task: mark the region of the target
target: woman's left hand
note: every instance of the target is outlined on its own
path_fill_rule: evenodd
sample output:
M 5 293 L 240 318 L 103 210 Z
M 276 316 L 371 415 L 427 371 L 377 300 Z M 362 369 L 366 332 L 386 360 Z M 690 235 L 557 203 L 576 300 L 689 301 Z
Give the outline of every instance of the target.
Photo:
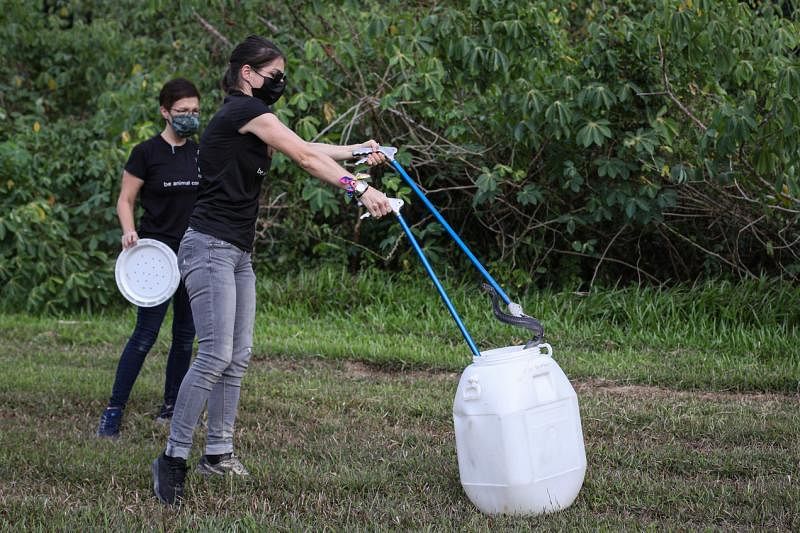
M 358 145 L 355 145 L 354 149 L 363 148 L 369 148 L 373 150 L 373 152 L 366 156 L 366 163 L 370 166 L 375 166 L 386 162 L 386 158 L 384 154 L 379 151 L 380 145 L 377 141 L 371 139 L 367 141 Z
M 359 199 L 359 200 L 367 209 L 373 217 L 380 218 L 392 212 L 392 207 L 385 194 L 371 186 L 370 186 Z

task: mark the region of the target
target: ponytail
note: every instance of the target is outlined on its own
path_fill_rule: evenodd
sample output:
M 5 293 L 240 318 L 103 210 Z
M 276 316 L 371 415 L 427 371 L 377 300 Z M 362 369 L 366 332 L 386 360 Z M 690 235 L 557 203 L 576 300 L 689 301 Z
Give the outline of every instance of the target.
M 239 69 L 241 68 L 241 64 L 237 66 L 231 63 L 230 62 L 221 80 L 221 87 L 225 93 L 230 93 L 238 88 L 239 76 Z

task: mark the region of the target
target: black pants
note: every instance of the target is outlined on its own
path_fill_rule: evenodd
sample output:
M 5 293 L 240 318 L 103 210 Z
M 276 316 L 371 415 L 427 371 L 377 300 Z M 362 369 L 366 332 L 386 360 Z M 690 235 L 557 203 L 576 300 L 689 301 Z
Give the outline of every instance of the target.
M 109 406 L 124 408 L 146 357 L 155 342 L 171 301 L 167 301 L 155 307 L 138 307 L 136 326 L 123 351 L 118 366 Z M 164 391 L 164 403 L 174 405 L 183 378 L 189 368 L 195 331 L 189 299 L 182 281 L 172 299 L 173 311 L 172 342 L 167 361 Z

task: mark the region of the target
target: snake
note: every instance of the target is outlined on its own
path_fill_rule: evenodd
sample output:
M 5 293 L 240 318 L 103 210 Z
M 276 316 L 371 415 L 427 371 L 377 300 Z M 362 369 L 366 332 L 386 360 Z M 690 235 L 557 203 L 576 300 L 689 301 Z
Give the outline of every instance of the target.
M 503 323 L 528 329 L 533 333 L 533 337 L 525 344 L 524 349 L 528 349 L 537 345 L 543 340 L 544 334 L 544 330 L 540 321 L 533 317 L 523 314 L 517 316 L 503 312 L 500 307 L 499 296 L 493 287 L 487 283 L 483 283 L 482 288 L 490 295 L 492 302 L 493 312 L 496 318 Z

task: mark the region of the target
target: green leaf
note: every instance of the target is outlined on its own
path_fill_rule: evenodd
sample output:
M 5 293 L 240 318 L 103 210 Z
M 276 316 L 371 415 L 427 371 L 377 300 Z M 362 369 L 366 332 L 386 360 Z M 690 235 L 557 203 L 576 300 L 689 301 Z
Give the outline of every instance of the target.
M 562 189 L 568 189 L 574 192 L 579 192 L 585 182 L 583 177 L 576 167 L 573 161 L 568 160 L 564 162 L 563 171 L 563 175 L 566 179 L 562 184 Z
M 563 129 L 569 126 L 572 120 L 572 112 L 568 103 L 565 103 L 559 100 L 555 100 L 548 108 L 545 114 L 545 117 L 548 121 L 558 123 Z
M 688 174 L 686 166 L 680 163 L 673 165 L 670 171 L 670 177 L 673 182 L 679 184 L 684 184 L 688 179 Z
M 308 109 L 310 100 L 305 92 L 298 92 L 293 94 L 289 101 L 289 105 L 298 109 L 304 111 Z
M 625 213 L 628 219 L 633 219 L 636 212 L 636 204 L 634 200 L 633 199 L 629 199 L 626 204 L 625 209 Z
M 299 136 L 306 140 L 310 140 L 317 136 L 318 132 L 317 128 L 321 121 L 316 117 L 310 115 L 306 115 L 296 122 L 295 129 Z
M 595 164 L 598 169 L 598 176 L 603 177 L 608 177 L 613 179 L 617 177 L 628 178 L 631 170 L 625 162 L 617 158 L 609 158 L 603 157 L 595 160 Z
M 305 57 L 307 61 L 313 61 L 323 59 L 325 55 L 324 51 L 319 41 L 315 38 L 311 38 L 306 40 L 304 44 Z
M 750 81 L 754 74 L 754 70 L 752 62 L 747 60 L 743 60 L 739 62 L 734 70 L 734 78 L 740 85 Z
M 589 104 L 594 111 L 601 108 L 610 109 L 617 101 L 617 96 L 605 86 L 600 84 L 594 84 L 584 88 L 579 94 L 577 98 L 579 105 Z
M 476 181 L 476 183 L 478 190 L 473 199 L 473 207 L 492 200 L 498 191 L 498 184 L 495 174 L 485 168 Z
M 302 198 L 308 202 L 311 209 L 312 213 L 321 213 L 326 217 L 339 213 L 339 203 L 330 188 L 319 183 L 318 181 L 311 179 L 306 182 L 302 192 Z
M 517 193 L 516 200 L 522 205 L 537 205 L 543 201 L 544 195 L 542 191 L 537 185 L 529 184 L 524 187 L 521 191 Z
M 645 130 L 640 127 L 635 134 L 627 131 L 623 144 L 627 147 L 634 148 L 636 152 L 645 153 L 652 156 L 657 145 L 657 141 L 652 130 Z
M 593 144 L 600 146 L 604 143 L 604 140 L 612 137 L 608 121 L 604 119 L 602 119 L 595 121 L 588 121 L 578 132 L 576 136 L 576 141 L 585 147 L 587 147 Z

